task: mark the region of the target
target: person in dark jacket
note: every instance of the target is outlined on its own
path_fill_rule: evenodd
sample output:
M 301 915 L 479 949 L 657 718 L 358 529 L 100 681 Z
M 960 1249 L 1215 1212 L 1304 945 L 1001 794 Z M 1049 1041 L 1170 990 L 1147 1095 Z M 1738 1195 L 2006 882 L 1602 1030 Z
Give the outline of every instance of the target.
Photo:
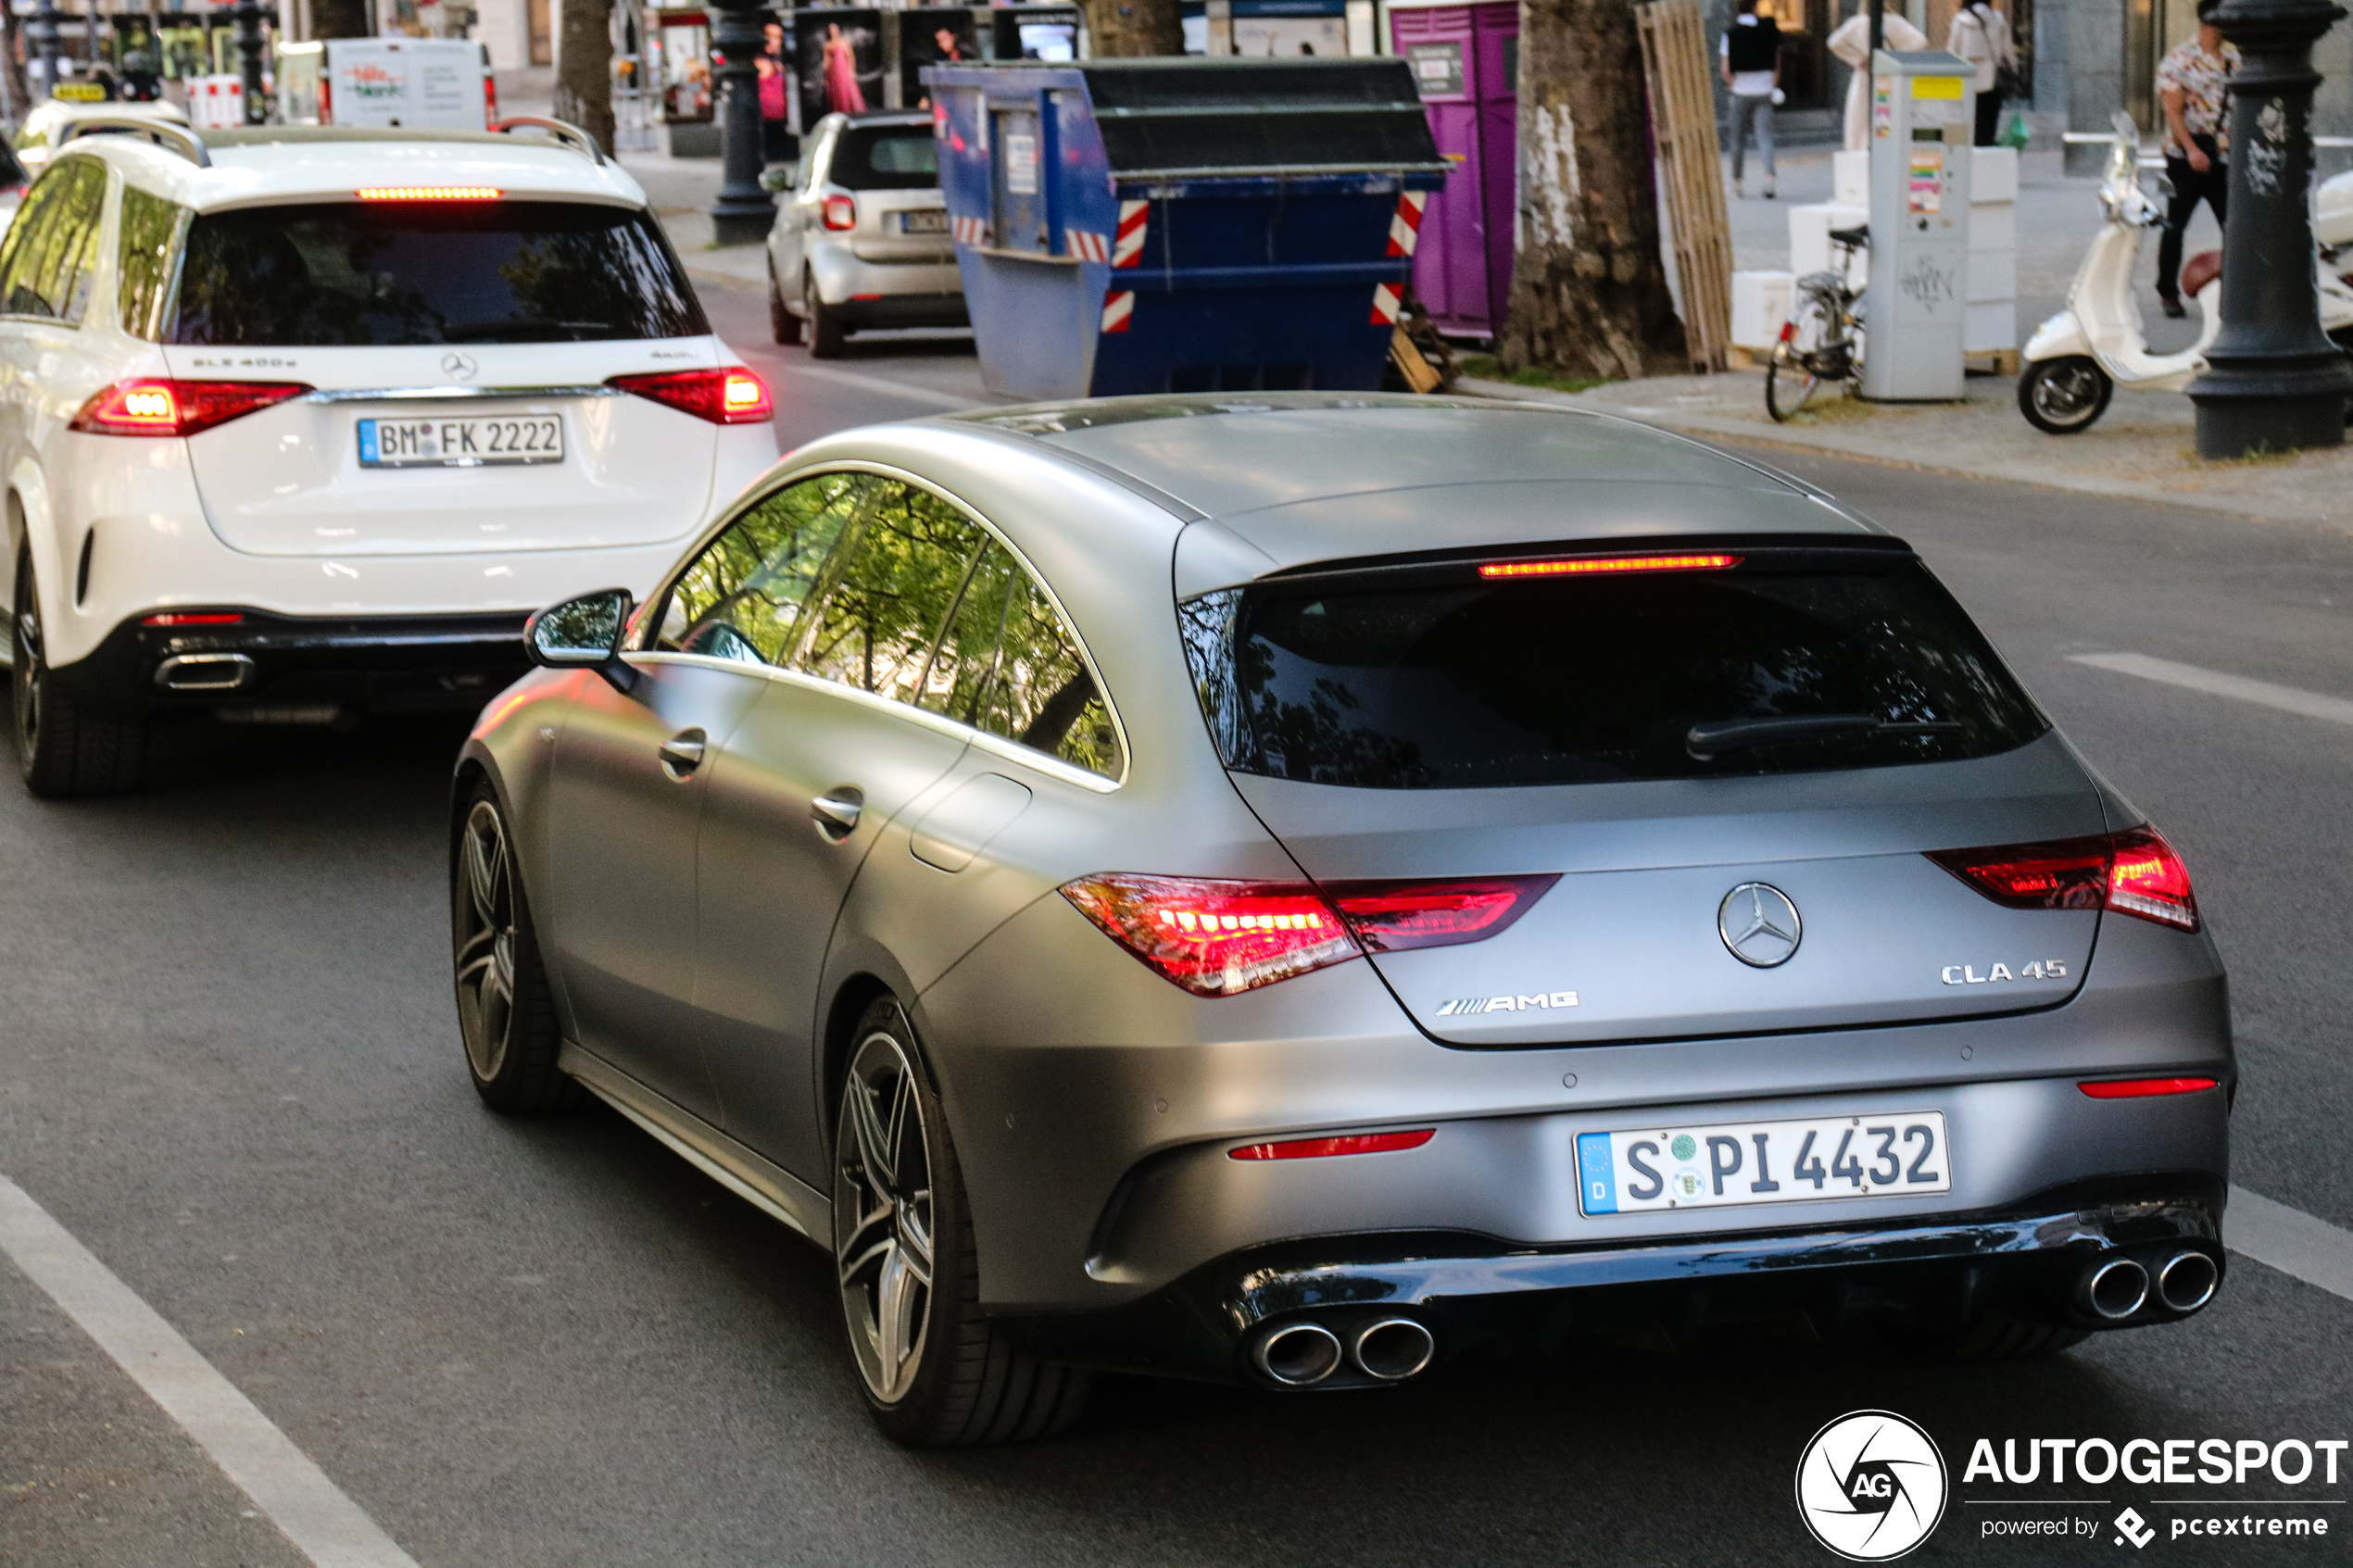
M 1745 151 L 1752 124 L 1764 166 L 1764 198 L 1774 199 L 1776 172 L 1772 114 L 1779 93 L 1780 38 L 1777 23 L 1769 17 L 1757 16 L 1757 0 L 1738 0 L 1738 13 L 1719 46 L 1720 69 L 1732 95 L 1732 178 L 1736 194 L 1743 194 Z

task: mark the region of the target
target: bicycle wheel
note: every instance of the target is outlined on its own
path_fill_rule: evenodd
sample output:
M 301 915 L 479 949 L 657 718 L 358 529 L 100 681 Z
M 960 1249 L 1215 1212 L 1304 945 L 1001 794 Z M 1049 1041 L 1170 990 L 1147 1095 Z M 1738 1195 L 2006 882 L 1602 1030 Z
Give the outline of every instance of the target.
M 1788 332 L 1777 347 L 1768 367 L 1766 399 L 1768 414 L 1777 422 L 1786 422 L 1807 403 L 1823 380 L 1818 369 L 1826 357 L 1825 351 L 1832 337 L 1833 318 L 1830 303 L 1819 295 L 1808 293 L 1799 299 Z

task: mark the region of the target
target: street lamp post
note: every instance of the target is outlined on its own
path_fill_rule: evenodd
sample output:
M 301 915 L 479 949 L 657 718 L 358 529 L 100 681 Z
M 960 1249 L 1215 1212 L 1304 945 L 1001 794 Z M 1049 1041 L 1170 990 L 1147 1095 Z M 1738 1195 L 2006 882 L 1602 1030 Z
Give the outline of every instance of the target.
M 2208 18 L 2242 54 L 2232 90 L 2221 332 L 2206 355 L 2208 370 L 2187 388 L 2196 408 L 2196 447 L 2201 458 L 2222 458 L 2344 444 L 2346 403 L 2353 394 L 2353 366 L 2321 330 L 2308 200 L 2313 165 L 2309 111 L 2320 75 L 2311 66 L 2311 45 L 2347 12 L 2329 0 L 2228 0 Z
M 236 44 L 239 54 L 245 120 L 249 124 L 261 124 L 267 116 L 264 99 L 262 20 L 266 13 L 258 0 L 238 0 L 232 12 L 236 29 Z
M 774 202 L 759 182 L 764 162 L 756 60 L 765 43 L 764 24 L 770 14 L 761 0 L 712 0 L 718 18 L 713 37 L 723 159 L 723 184 L 711 210 L 715 241 L 722 245 L 756 243 L 766 236 L 774 218 Z
M 39 0 L 27 29 L 29 38 L 41 67 L 41 91 L 44 95 L 54 95 L 57 79 L 57 68 L 60 52 L 59 13 L 54 0 Z

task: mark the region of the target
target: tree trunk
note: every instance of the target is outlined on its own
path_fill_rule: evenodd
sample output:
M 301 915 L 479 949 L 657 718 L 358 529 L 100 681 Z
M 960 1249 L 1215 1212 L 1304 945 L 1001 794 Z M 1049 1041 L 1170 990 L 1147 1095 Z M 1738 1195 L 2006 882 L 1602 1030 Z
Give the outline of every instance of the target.
M 553 117 L 585 130 L 609 155 L 614 147 L 615 123 L 611 89 L 612 59 L 610 16 L 612 0 L 560 0 L 560 29 L 553 97 Z
M 1179 0 L 1082 0 L 1091 51 L 1095 57 L 1180 56 L 1185 52 Z
M 8 112 L 13 120 L 20 122 L 33 106 L 28 74 L 19 54 L 29 47 L 29 41 L 24 36 L 22 19 L 17 15 L 13 4 L 0 8 L 0 72 L 4 72 Z
M 318 39 L 371 37 L 375 33 L 371 0 L 311 0 L 311 35 Z
M 1646 95 L 1633 0 L 1520 0 L 1517 231 L 1513 284 L 1500 357 L 1507 371 L 1541 365 L 1570 378 L 1632 379 L 1651 369 L 1683 370 L 1684 335 L 1666 282 L 1646 114 Z

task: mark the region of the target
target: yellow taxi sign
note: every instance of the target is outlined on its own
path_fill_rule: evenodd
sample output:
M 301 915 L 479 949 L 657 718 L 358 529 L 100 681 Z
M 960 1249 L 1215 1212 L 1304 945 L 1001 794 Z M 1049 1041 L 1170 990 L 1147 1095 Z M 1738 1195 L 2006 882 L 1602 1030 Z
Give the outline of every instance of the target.
M 1912 96 L 1916 99 L 1941 99 L 1958 100 L 1963 96 L 1964 78 L 1957 76 L 1918 76 L 1911 79 Z
M 64 82 L 57 84 L 52 93 L 54 98 L 64 101 L 85 103 L 105 101 L 106 94 L 103 86 L 97 83 L 83 82 Z

